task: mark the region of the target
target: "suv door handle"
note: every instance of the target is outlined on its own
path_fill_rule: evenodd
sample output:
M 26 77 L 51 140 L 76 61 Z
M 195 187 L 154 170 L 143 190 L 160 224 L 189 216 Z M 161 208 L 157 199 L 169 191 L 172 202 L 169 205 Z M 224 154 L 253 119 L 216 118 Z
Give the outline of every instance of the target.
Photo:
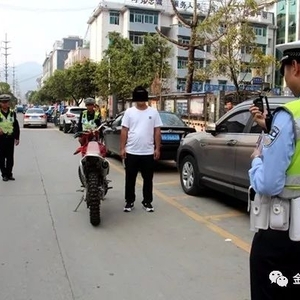
M 205 142 L 200 142 L 200 146 L 203 147 L 207 145 Z
M 237 140 L 229 140 L 227 143 L 228 146 L 234 146 L 237 142 Z

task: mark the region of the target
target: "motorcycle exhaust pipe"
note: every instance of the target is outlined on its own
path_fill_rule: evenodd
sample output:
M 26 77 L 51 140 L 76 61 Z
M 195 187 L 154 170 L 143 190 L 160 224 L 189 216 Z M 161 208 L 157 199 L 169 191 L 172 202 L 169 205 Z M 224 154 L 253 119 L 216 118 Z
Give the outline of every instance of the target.
M 107 169 L 109 166 L 109 164 L 107 160 L 103 160 L 102 163 L 102 167 L 103 169 Z

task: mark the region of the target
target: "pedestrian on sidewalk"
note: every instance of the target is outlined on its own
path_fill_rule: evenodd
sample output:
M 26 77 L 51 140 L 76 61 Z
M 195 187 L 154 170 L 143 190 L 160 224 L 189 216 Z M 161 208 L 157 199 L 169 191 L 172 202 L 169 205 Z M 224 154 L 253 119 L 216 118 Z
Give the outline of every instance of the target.
M 7 94 L 2 94 L 0 97 L 0 167 L 2 175 L 3 181 L 15 180 L 12 172 L 14 164 L 14 146 L 19 144 L 20 134 L 20 130 L 19 125 L 16 114 L 10 107 L 11 96 Z
M 140 171 L 143 179 L 143 199 L 142 204 L 144 209 L 148 212 L 153 212 L 154 210 L 152 205 L 153 197 L 153 186 L 154 160 L 158 160 L 160 156 L 160 150 L 161 138 L 160 127 L 163 125 L 157 110 L 148 106 L 148 93 L 144 88 L 139 86 L 134 89 L 132 96 L 132 102 L 136 102 L 136 105 L 127 109 L 122 120 L 122 125 L 120 145 L 120 153 L 125 165 L 125 199 L 126 203 L 124 209 L 125 212 L 130 212 L 134 207 L 134 203 L 136 199 L 135 190 L 136 180 L 138 172 Z

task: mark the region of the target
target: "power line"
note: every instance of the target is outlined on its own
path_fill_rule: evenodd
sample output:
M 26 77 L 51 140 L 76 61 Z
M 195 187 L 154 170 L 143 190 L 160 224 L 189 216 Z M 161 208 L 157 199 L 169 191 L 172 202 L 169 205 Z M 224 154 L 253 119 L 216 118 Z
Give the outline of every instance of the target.
M 0 8 L 11 10 L 19 11 L 38 12 L 75 12 L 87 10 L 91 10 L 95 8 L 96 7 L 90 7 L 72 8 L 37 8 L 21 6 L 17 6 L 3 3 L 0 3 Z
M 19 83 L 28 81 L 32 79 L 35 79 L 43 75 L 43 73 L 40 73 L 40 74 L 30 77 L 22 79 L 23 80 L 19 80 Z

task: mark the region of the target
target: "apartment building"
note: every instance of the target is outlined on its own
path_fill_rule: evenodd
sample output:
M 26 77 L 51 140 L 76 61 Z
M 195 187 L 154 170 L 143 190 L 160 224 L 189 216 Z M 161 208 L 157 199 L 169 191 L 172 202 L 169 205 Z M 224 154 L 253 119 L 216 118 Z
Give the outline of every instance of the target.
M 43 86 L 44 82 L 58 69 L 64 69 L 65 65 L 65 61 L 67 58 L 70 51 L 83 46 L 83 39 L 77 36 L 70 36 L 65 38 L 64 38 L 60 41 L 56 41 L 54 42 L 52 51 L 47 55 L 43 63 L 43 74 L 41 82 L 41 86 Z
M 90 52 L 89 48 L 79 47 L 75 48 L 77 49 L 72 50 L 68 53 L 67 58 L 64 63 L 64 68 L 66 69 L 72 66 L 74 63 L 78 62 L 82 62 L 90 57 Z
M 190 32 L 189 28 L 181 26 L 171 7 L 170 1 L 162 0 L 121 0 L 117 2 L 101 2 L 93 12 L 88 21 L 90 28 L 90 58 L 95 61 L 101 61 L 109 43 L 108 36 L 110 32 L 118 32 L 125 38 L 129 38 L 134 45 L 139 45 L 143 44 L 143 36 L 148 33 L 152 34 L 156 33 L 155 27 L 157 26 L 167 36 L 175 40 L 188 43 L 190 36 Z M 260 11 L 259 15 L 251 16 L 249 20 L 254 28 L 256 35 L 256 41 L 262 48 L 266 54 L 274 54 L 276 27 L 273 12 Z M 172 82 L 171 91 L 176 92 L 184 90 L 187 72 L 187 61 L 188 55 L 187 50 L 180 49 L 171 43 L 173 56 L 170 60 L 175 78 Z M 233 84 L 226 78 L 220 76 L 212 78 L 205 82 L 194 82 L 193 91 L 208 91 L 229 90 L 234 90 Z M 201 68 L 206 66 L 212 59 L 210 47 L 206 47 L 203 51 L 196 50 L 195 56 L 197 66 Z M 183 17 L 190 18 L 193 10 L 191 1 L 178 1 L 176 4 Z M 274 83 L 274 70 L 270 68 L 266 77 L 260 80 Z M 251 81 L 253 75 L 250 70 L 245 74 L 239 74 L 244 81 Z M 245 53 L 241 53 L 241 59 L 246 61 L 250 59 L 249 55 L 246 50 Z

